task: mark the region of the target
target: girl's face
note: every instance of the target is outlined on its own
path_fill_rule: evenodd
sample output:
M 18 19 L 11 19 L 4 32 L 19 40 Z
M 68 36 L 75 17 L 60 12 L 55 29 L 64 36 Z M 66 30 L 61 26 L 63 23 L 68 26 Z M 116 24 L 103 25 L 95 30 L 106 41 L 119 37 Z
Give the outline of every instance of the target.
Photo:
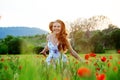
M 52 26 L 53 33 L 58 34 L 60 33 L 61 29 L 61 24 L 57 22 L 53 23 L 53 28 Z

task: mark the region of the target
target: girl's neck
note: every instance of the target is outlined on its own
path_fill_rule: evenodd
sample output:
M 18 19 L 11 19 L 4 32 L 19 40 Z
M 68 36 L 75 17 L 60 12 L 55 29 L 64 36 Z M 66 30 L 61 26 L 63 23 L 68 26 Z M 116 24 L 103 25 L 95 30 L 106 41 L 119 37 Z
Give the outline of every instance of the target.
M 52 35 L 52 37 L 56 38 L 56 34 L 54 33 L 50 34 Z
M 58 38 L 57 37 L 59 34 L 52 33 L 52 35 L 54 38 Z
M 55 45 L 57 45 L 59 43 L 56 35 L 57 34 L 51 33 L 50 41 Z

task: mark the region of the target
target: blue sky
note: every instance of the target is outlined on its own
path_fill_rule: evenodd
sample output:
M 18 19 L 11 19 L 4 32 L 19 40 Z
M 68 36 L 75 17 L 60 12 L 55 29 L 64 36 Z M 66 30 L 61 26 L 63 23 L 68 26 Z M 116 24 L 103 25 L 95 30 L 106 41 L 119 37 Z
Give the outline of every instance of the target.
M 57 19 L 60 19 L 66 22 L 71 22 L 79 18 L 87 18 L 91 17 L 95 15 L 104 15 L 108 17 L 109 17 L 113 24 L 120 26 L 120 15 L 119 17 L 120 11 L 120 7 L 119 0 L 0 0 L 0 15 L 1 17 L 0 22 L 0 26 L 4 27 L 13 26 L 20 26 L 35 27 L 43 29 L 49 31 L 48 25 L 50 21 L 53 21 Z

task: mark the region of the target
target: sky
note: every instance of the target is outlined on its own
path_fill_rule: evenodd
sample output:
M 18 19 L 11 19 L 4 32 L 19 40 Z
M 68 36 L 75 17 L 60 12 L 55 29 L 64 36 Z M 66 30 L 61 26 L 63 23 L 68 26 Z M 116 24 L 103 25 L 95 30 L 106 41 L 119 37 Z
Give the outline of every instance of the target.
M 48 31 L 49 31 L 48 24 L 49 26 L 49 22 L 54 21 L 57 19 L 60 19 L 64 21 L 65 22 L 72 22 L 75 20 L 79 18 L 87 18 L 91 17 L 95 15 L 103 15 L 109 17 L 113 24 L 120 26 L 120 4 L 119 0 L 0 0 L 0 27 L 5 27 L 14 26 L 14 27 L 18 26 L 35 27 Z

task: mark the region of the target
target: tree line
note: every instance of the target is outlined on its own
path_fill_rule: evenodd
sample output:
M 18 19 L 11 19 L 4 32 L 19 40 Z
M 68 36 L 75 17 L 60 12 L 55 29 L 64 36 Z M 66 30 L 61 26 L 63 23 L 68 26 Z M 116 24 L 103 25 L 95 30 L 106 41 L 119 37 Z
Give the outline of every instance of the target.
M 46 34 L 40 34 L 42 35 L 28 36 L 17 37 L 10 35 L 9 35 L 3 39 L 0 40 L 0 54 L 30 54 L 37 53 L 37 54 L 44 48 L 42 47 L 46 44 L 42 44 L 44 43 L 46 38 Z
M 90 18 L 86 19 L 85 17 L 85 19 L 81 18 L 76 20 L 73 22 L 69 24 L 70 28 L 70 37 L 72 45 L 78 52 L 82 51 L 83 52 L 89 52 L 91 51 L 97 53 L 103 53 L 106 51 L 104 50 L 113 49 L 119 50 L 120 48 L 120 30 L 116 25 L 112 24 L 109 18 L 105 16 L 101 15 L 97 15 L 99 16 L 94 16 Z M 100 29 L 99 27 L 105 27 L 104 29 Z

